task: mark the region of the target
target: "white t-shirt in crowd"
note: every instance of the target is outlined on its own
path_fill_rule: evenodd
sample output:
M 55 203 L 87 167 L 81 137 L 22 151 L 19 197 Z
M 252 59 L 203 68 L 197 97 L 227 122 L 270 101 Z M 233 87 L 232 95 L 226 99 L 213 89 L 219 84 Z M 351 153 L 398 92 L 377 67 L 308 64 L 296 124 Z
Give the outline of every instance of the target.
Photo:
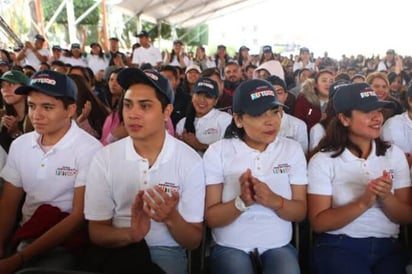
M 162 57 L 159 49 L 151 45 L 149 46 L 151 47 L 147 48 L 141 47 L 137 48 L 133 51 L 133 55 L 132 64 L 136 64 L 140 65 L 144 63 L 149 63 L 153 66 L 157 66 L 157 64 L 162 62 Z
M 281 122 L 280 130 L 279 132 L 279 136 L 288 138 L 296 141 L 300 144 L 302 148 L 304 153 L 307 153 L 308 149 L 308 141 L 307 128 L 306 123 L 299 119 L 295 117 L 284 112 L 283 111 Z
M 100 71 L 103 70 L 103 71 L 108 67 L 110 60 L 110 54 L 104 55 L 101 57 L 97 55 L 91 54 L 87 54 L 86 56 L 86 60 L 87 66 L 91 68 L 91 69 L 95 75 Z
M 30 65 L 36 69 L 37 70 L 39 69 L 41 62 L 33 52 L 31 49 L 27 49 L 25 53 L 26 58 L 25 56 L 24 63 L 26 65 Z M 39 54 L 47 57 L 47 59 L 50 57 L 50 52 L 47 48 L 43 48 L 39 50 L 38 49 Z M 47 63 L 48 60 L 46 60 Z
M 200 143 L 204 144 L 209 145 L 223 138 L 225 133 L 226 129 L 231 122 L 232 116 L 226 112 L 221 111 L 213 108 L 207 114 L 202 117 L 196 118 L 194 120 L 194 124 L 196 132 L 196 137 Z M 186 120 L 186 116 L 180 120 L 176 126 L 176 134 L 181 135 L 184 130 L 184 125 Z
M 320 123 L 316 123 L 310 130 L 309 137 L 309 149 L 310 151 L 314 149 L 319 143 L 322 138 L 326 135 L 326 132 L 324 128 Z
M 408 112 L 404 112 L 404 113 L 394 116 L 388 119 L 384 124 L 381 131 L 381 135 L 382 139 L 396 145 L 402 149 L 404 153 L 412 153 L 412 120 L 408 117 Z

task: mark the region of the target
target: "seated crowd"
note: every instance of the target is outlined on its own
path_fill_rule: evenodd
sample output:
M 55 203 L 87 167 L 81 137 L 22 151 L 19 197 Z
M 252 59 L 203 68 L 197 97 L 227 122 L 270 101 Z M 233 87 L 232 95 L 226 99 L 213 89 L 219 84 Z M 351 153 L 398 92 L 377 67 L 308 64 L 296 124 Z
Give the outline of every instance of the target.
M 171 51 L 162 52 L 151 44 L 148 32 L 141 31 L 130 55 L 119 52 L 119 39 L 111 37 L 109 49 L 96 42 L 89 43 L 90 52 L 85 53 L 86 41 L 72 44 L 68 51 L 55 44 L 50 52 L 45 46 L 45 36 L 37 35 L 17 53 L 1 50 L 0 77 L 1 90 L 0 105 L 0 273 L 16 273 L 35 267 L 52 270 L 71 270 L 81 273 L 155 273 L 185 274 L 191 270 L 189 252 L 207 244 L 207 274 L 237 273 L 245 274 L 266 273 L 361 274 L 407 273 L 409 256 L 401 231 L 412 222 L 411 170 L 412 158 L 412 88 L 412 58 L 400 56 L 390 48 L 384 58 L 359 56 L 335 60 L 325 55 L 314 60 L 309 48 L 301 47 L 297 56 L 284 56 L 273 52 L 270 45 L 263 46 L 261 56 L 250 56 L 248 47 L 241 46 L 235 56 L 229 56 L 224 45 L 219 45 L 213 57 L 206 56 L 204 46 L 197 46 L 195 54 L 186 54 L 182 40 L 175 40 Z M 302 251 L 292 239 L 303 235 L 311 250 Z M 310 231 L 304 235 L 293 229 L 295 224 L 306 224 Z M 307 256 L 302 260 L 298 251 Z

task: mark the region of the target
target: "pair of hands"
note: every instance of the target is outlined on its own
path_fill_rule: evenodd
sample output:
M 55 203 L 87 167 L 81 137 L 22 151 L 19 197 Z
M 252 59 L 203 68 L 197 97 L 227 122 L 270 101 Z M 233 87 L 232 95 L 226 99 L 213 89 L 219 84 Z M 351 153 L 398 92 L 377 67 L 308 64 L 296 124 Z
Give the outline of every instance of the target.
M 154 187 L 145 191 L 141 190 L 136 196 L 131 208 L 131 226 L 132 240 L 137 242 L 143 239 L 150 229 L 150 223 L 151 219 L 157 222 L 168 224 L 171 222 L 173 217 L 176 212 L 176 208 L 179 201 L 179 195 L 178 191 L 168 194 L 162 190 L 158 185 Z
M 25 50 L 26 49 L 30 49 L 33 50 L 34 48 L 33 44 L 29 41 L 26 41 L 24 45 Z
M 279 206 L 282 202 L 283 198 L 279 195 L 273 192 L 266 183 L 262 182 L 251 174 L 251 170 L 247 169 L 240 177 L 239 180 L 241 191 L 240 197 L 244 202 L 248 206 L 258 203 L 264 206 L 275 210 L 279 209 Z
M 376 202 L 378 198 L 379 200 L 383 201 L 393 193 L 391 193 L 392 185 L 392 179 L 391 175 L 388 171 L 384 170 L 381 176 L 373 180 L 371 180 L 368 186 L 365 190 L 363 194 L 360 199 L 361 204 L 367 208 L 368 208 L 372 207 L 375 202 Z

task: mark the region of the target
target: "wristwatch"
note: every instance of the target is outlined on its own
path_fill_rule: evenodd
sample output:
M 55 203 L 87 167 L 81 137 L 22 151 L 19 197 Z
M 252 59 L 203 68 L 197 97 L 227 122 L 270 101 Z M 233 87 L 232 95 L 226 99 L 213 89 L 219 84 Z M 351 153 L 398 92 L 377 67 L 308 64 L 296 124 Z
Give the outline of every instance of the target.
M 246 206 L 246 205 L 242 199 L 241 200 L 240 196 L 237 196 L 235 199 L 235 204 L 236 210 L 237 208 L 240 212 L 244 212 L 248 210 L 249 208 L 249 206 Z

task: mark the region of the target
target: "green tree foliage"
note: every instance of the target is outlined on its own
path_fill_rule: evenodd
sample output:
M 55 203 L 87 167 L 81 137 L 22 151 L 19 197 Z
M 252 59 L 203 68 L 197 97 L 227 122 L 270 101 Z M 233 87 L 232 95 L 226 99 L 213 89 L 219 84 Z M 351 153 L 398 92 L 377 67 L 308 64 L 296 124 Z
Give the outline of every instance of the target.
M 204 24 L 191 28 L 180 28 L 176 29 L 177 36 L 186 44 L 190 46 L 204 45 L 208 44 L 208 25 Z
M 43 0 L 42 2 L 43 14 L 45 22 L 49 21 L 54 14 L 61 2 L 62 1 L 48 0 Z M 73 0 L 74 9 L 75 17 L 77 18 L 90 8 L 95 2 L 94 0 Z M 100 17 L 100 6 L 95 9 L 87 16 L 79 24 L 86 25 L 97 25 L 99 21 Z M 66 7 L 64 7 L 62 11 L 55 20 L 59 24 L 68 24 L 67 17 Z

